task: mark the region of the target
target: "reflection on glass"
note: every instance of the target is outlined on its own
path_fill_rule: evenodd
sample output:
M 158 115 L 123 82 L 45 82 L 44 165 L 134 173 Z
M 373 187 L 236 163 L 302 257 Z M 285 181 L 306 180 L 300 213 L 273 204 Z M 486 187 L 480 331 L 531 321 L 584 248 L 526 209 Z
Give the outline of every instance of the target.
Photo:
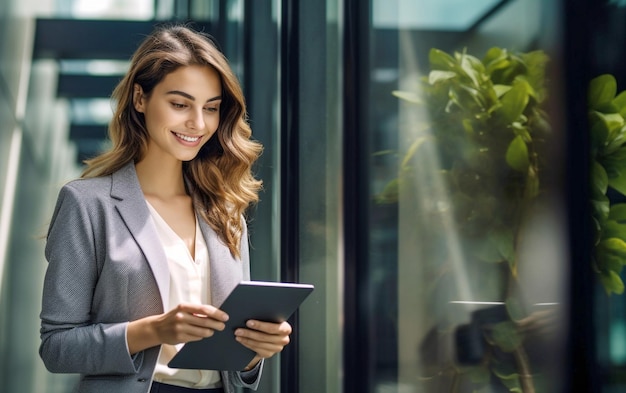
M 373 12 L 374 24 L 379 27 L 411 28 L 428 29 L 446 31 L 461 31 L 469 28 L 494 7 L 503 2 L 502 0 L 473 0 L 470 4 L 465 0 L 450 0 L 435 2 L 429 1 L 397 0 L 375 1 Z M 400 7 L 402 11 L 409 10 L 415 12 L 396 12 Z
M 370 263 L 387 273 L 387 285 L 397 286 L 397 316 L 389 315 L 389 322 L 376 322 L 377 326 L 395 326 L 397 341 L 397 361 L 385 364 L 374 354 L 377 365 L 373 391 L 382 391 L 391 384 L 400 392 L 558 392 L 563 354 L 563 313 L 568 304 L 563 292 L 567 275 L 566 234 L 562 209 L 559 119 L 548 110 L 560 104 L 554 101 L 556 75 L 545 75 L 551 62 L 549 48 L 538 47 L 542 30 L 523 27 L 519 19 L 541 20 L 541 5 L 535 1 L 515 2 L 499 10 L 475 30 L 463 30 L 461 23 L 438 32 L 424 30 L 425 23 L 406 25 L 407 14 L 456 6 L 459 14 L 469 3 L 434 1 L 397 2 L 398 25 L 393 30 L 388 23 L 373 30 L 383 43 L 397 42 L 397 81 L 394 90 L 379 80 L 373 80 L 374 107 L 380 108 L 380 99 L 396 98 L 396 113 L 386 114 L 380 128 L 397 135 L 397 165 L 380 157 L 389 156 L 389 147 L 380 142 L 373 146 L 375 173 L 387 179 L 381 186 L 380 179 L 371 179 L 376 202 L 372 207 L 372 233 L 385 226 L 391 235 L 389 220 L 395 220 L 397 243 L 397 266 L 390 266 L 389 260 Z M 388 214 L 381 220 L 381 211 L 396 209 L 398 215 Z M 494 35 L 499 26 L 506 26 L 506 35 Z M 372 241 L 374 259 L 380 242 Z M 376 68 L 390 68 L 389 64 L 374 63 Z M 374 10 L 383 3 L 374 0 Z M 511 32 L 525 30 L 518 37 Z
M 122 1 L 116 0 L 101 0 L 97 1 L 89 0 L 73 0 L 71 13 L 74 18 L 109 18 L 147 20 L 152 18 L 154 14 L 154 0 L 126 0 Z

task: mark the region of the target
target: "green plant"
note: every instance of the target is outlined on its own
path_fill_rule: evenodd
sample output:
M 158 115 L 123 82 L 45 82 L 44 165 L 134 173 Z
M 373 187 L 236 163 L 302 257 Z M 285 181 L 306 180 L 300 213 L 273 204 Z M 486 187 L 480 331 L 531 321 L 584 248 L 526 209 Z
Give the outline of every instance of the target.
M 546 112 L 541 108 L 546 96 L 544 73 L 547 57 L 543 52 L 513 53 L 501 48 L 491 48 L 482 60 L 465 53 L 457 53 L 453 56 L 434 48 L 430 52 L 431 72 L 415 92 L 395 91 L 394 95 L 409 102 L 425 107 L 429 118 L 429 123 L 408 149 L 402 160 L 399 179 L 392 180 L 378 198 L 378 202 L 393 202 L 397 199 L 398 187 L 413 170 L 413 158 L 425 143 L 435 142 L 441 158 L 441 173 L 447 180 L 450 195 L 455 207 L 456 224 L 476 257 L 487 262 L 507 262 L 514 276 L 516 271 L 515 241 L 523 214 L 528 205 L 540 192 L 541 148 L 550 129 Z
M 482 364 L 460 371 L 456 369 L 453 386 L 458 386 L 459 373 L 464 373 L 477 390 L 496 378 L 507 391 L 528 393 L 535 392 L 536 384 L 524 347 L 526 338 L 519 328 L 521 321 L 532 319 L 533 315 L 524 314 L 513 294 L 518 274 L 518 240 L 530 208 L 546 188 L 542 184 L 542 177 L 551 164 L 548 149 L 551 132 L 548 115 L 543 107 L 547 97 L 545 73 L 548 57 L 543 51 L 516 53 L 502 48 L 491 48 L 481 60 L 465 52 L 457 52 L 452 55 L 433 48 L 429 55 L 430 72 L 412 91 L 393 91 L 395 96 L 410 104 L 416 105 L 425 114 L 415 126 L 415 137 L 401 159 L 399 177 L 390 181 L 377 198 L 378 203 L 396 203 L 402 187 L 420 187 L 415 181 L 415 172 L 421 164 L 420 153 L 432 146 L 439 156 L 439 166 L 436 170 L 445 183 L 447 196 L 453 207 L 455 229 L 458 233 L 466 260 L 478 269 L 501 269 L 499 294 L 506 302 L 507 318 L 485 330 L 485 338 L 491 349 Z M 626 196 L 626 90 L 618 94 L 615 78 L 610 75 L 602 75 L 590 81 L 588 101 L 591 143 L 591 202 L 594 227 L 594 251 L 592 265 L 607 293 L 621 294 L 625 289 L 620 274 L 626 261 L 626 203 L 613 202 Z M 446 227 L 434 225 L 429 221 L 429 231 L 442 230 L 440 236 L 446 236 Z
M 613 203 L 609 195 L 610 190 L 614 191 L 618 197 L 626 196 L 626 121 L 626 91 L 617 94 L 617 83 L 613 75 L 605 74 L 593 79 L 590 83 L 588 95 L 591 151 L 591 190 L 592 218 L 594 225 L 594 252 L 592 257 L 593 265 L 607 293 L 624 293 L 624 284 L 619 275 L 626 261 L 626 203 Z
M 430 72 L 413 91 L 394 91 L 394 95 L 423 109 L 427 120 L 420 129 L 401 161 L 400 176 L 389 183 L 377 200 L 382 203 L 395 202 L 400 189 L 412 181 L 414 171 L 420 166 L 420 153 L 433 143 L 439 157 L 437 172 L 444 181 L 448 199 L 453 207 L 454 227 L 460 238 L 466 262 L 482 271 L 495 270 L 499 275 L 497 296 L 506 301 L 507 309 L 506 318 L 485 328 L 484 334 L 490 348 L 482 364 L 466 372 L 467 377 L 479 384 L 488 384 L 493 377 L 508 391 L 529 393 L 535 391 L 528 358 L 523 347 L 524 337 L 518 328 L 517 322 L 528 316 L 519 312 L 518 303 L 512 294 L 517 278 L 518 262 L 517 243 L 527 211 L 541 192 L 541 179 L 546 157 L 544 150 L 550 130 L 547 114 L 542 106 L 546 99 L 545 68 L 549 58 L 543 51 L 516 53 L 500 48 L 491 48 L 481 60 L 465 52 L 458 52 L 451 55 L 434 48 L 429 53 Z M 440 226 L 442 238 L 448 235 L 444 226 Z

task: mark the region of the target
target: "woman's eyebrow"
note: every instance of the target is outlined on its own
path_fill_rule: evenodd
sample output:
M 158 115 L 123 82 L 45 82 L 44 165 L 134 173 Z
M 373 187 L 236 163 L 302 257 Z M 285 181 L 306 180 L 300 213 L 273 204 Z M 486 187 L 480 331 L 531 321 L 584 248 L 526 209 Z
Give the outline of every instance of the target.
M 169 91 L 165 94 L 172 95 L 179 95 L 193 101 L 195 101 L 195 97 L 185 92 L 177 90 L 171 90 L 173 91 Z M 220 95 L 221 96 L 216 96 L 207 100 L 207 102 L 209 102 L 219 100 L 223 97 Z

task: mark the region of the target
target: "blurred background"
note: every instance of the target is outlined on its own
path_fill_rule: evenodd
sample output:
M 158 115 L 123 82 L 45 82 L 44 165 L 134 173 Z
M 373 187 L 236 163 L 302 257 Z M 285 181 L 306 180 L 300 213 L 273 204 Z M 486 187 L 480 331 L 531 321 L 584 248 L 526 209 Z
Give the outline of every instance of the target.
M 41 289 L 46 263 L 43 252 L 47 225 L 60 185 L 80 174 L 82 161 L 105 148 L 111 108 L 110 93 L 125 71 L 132 51 L 157 22 L 184 22 L 215 36 L 244 87 L 254 137 L 266 146 L 255 172 L 265 182 L 260 203 L 250 211 L 252 277 L 258 280 L 313 282 L 317 288 L 292 320 L 295 330 L 290 346 L 268 362 L 259 392 L 292 393 L 620 392 L 626 391 L 626 306 L 621 267 L 625 256 L 620 241 L 626 217 L 610 207 L 623 201 L 620 171 L 626 155 L 618 156 L 626 133 L 626 50 L 626 2 L 616 0 L 69 0 L 0 0 L 0 392 L 68 393 L 78 376 L 48 374 L 38 356 Z

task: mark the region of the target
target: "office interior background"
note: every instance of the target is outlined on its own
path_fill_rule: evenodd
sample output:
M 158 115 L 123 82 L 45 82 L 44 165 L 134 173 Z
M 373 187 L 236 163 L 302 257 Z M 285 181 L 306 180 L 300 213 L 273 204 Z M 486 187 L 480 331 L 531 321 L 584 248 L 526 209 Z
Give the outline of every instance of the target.
M 249 211 L 253 279 L 314 283 L 316 290 L 293 318 L 292 344 L 268 362 L 259 392 L 306 393 L 621 392 L 626 389 L 626 295 L 619 295 L 619 267 L 607 285 L 594 261 L 591 150 L 588 92 L 591 80 L 600 75 L 613 75 L 618 93 L 626 89 L 626 2 L 621 0 L 103 0 L 1 0 L 0 9 L 0 392 L 67 393 L 78 376 L 48 374 L 38 356 L 40 295 L 46 263 L 43 252 L 46 227 L 60 185 L 80 174 L 82 161 L 106 147 L 106 124 L 111 114 L 110 92 L 125 70 L 133 49 L 155 24 L 167 21 L 187 22 L 215 36 L 244 86 L 254 137 L 266 146 L 255 173 L 265 182 L 260 202 Z M 525 76 L 509 81 L 511 86 L 526 86 L 520 100 L 534 108 L 500 130 L 474 128 L 486 118 L 476 114 L 462 121 L 463 132 L 445 141 L 432 124 L 455 129 L 448 117 L 481 104 L 480 90 L 464 87 L 443 91 L 444 105 L 437 109 L 423 99 L 442 92 L 432 86 L 456 80 L 462 72 L 477 79 L 486 66 L 494 76 L 516 62 Z M 465 137 L 498 132 L 508 135 L 506 155 L 493 160 L 488 147 L 475 148 Z M 523 186 L 535 186 L 531 206 L 510 204 L 519 196 L 508 181 L 523 178 Z M 494 79 L 503 108 L 512 104 L 514 94 Z M 526 169 L 538 158 L 542 169 L 538 174 Z M 622 195 L 609 190 L 610 203 L 619 203 Z M 514 215 L 514 224 L 494 227 Z

